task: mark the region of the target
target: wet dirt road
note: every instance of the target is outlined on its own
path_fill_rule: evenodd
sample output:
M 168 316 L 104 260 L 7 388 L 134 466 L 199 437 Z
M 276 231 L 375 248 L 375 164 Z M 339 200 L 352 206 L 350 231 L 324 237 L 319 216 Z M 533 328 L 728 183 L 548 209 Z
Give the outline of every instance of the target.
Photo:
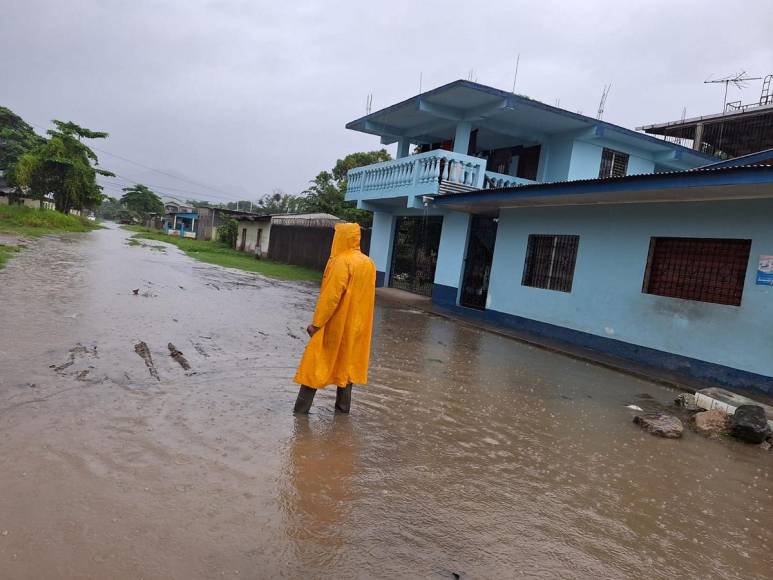
M 649 405 L 674 399 L 672 390 L 399 306 L 378 305 L 370 386 L 355 389 L 351 416 L 334 416 L 332 390 L 319 393 L 312 416 L 295 420 L 290 412 L 297 391 L 291 380 L 315 297 L 314 286 L 273 281 L 192 261 L 176 250 L 126 245 L 127 232 L 111 228 L 66 240 L 47 239 L 16 257 L 0 275 L 0 578 L 134 579 L 455 577 L 476 578 L 769 578 L 773 569 L 773 461 L 757 447 L 705 440 L 689 432 L 679 441 L 656 439 L 633 426 L 627 404 Z M 190 370 L 170 355 L 169 342 L 183 355 Z

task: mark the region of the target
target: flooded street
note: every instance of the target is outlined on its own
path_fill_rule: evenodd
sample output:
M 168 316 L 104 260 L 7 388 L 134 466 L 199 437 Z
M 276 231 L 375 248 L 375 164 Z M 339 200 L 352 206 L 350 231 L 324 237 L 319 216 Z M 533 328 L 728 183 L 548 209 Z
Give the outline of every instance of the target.
M 193 261 L 172 247 L 126 245 L 127 232 L 112 228 L 69 239 L 47 239 L 17 256 L 0 274 L 0 575 L 3 579 L 92 578 L 134 579 L 285 578 L 514 578 L 770 578 L 773 570 L 773 454 L 732 441 L 708 441 L 689 431 L 681 440 L 658 439 L 633 426 L 629 403 L 646 407 L 672 401 L 677 391 L 393 304 L 377 303 L 370 385 L 354 388 L 351 416 L 333 415 L 334 389 L 319 393 L 310 417 L 294 418 L 291 412 L 297 389 L 292 381 L 317 293 L 313 284 L 285 283 Z M 179 350 L 190 369 L 171 356 Z

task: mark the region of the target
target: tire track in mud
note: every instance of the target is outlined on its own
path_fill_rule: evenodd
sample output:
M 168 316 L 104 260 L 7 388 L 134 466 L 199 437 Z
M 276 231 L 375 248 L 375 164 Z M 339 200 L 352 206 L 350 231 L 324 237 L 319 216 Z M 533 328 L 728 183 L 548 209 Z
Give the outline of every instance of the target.
M 160 381 L 160 378 L 158 372 L 152 359 L 152 356 L 149 349 L 147 345 L 144 341 L 140 341 L 135 345 L 134 349 L 137 354 L 143 359 L 149 371 L 150 375 Z
M 168 343 L 168 348 L 170 352 L 170 356 L 185 370 L 190 370 L 191 367 L 187 360 L 184 356 L 182 352 L 177 349 L 172 342 Z

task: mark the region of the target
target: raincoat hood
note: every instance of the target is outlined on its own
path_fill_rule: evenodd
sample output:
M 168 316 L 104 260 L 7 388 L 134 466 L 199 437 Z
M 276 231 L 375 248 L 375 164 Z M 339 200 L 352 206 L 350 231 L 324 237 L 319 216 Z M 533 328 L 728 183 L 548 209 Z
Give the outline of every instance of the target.
M 335 225 L 335 231 L 331 249 L 330 258 L 334 258 L 347 251 L 352 250 L 360 250 L 361 227 L 357 223 L 340 223 Z

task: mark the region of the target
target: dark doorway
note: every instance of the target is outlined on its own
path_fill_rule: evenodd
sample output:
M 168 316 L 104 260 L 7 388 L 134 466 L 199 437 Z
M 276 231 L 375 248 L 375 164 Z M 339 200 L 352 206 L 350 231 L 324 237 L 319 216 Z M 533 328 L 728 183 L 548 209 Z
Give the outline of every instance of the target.
M 432 292 L 442 225 L 442 217 L 435 216 L 427 217 L 397 217 L 396 222 L 389 282 L 388 286 L 431 297 Z
M 485 310 L 490 275 L 497 230 L 497 219 L 493 217 L 473 216 L 471 224 L 466 254 L 464 274 L 460 298 L 461 306 Z
M 246 239 L 247 229 L 243 227 L 242 231 L 240 247 L 240 251 L 244 251 L 246 246 Z

